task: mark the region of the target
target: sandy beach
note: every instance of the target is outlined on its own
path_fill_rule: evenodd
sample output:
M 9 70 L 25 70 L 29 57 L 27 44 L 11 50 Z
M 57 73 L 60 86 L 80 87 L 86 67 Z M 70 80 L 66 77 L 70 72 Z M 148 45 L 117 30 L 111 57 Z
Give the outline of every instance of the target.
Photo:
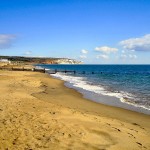
M 150 150 L 150 116 L 142 114 L 119 108 L 117 108 L 100 104 L 84 99 L 81 94 L 72 89 L 65 87 L 63 81 L 53 78 L 46 74 L 34 72 L 0 71 L 0 144 L 0 149 L 3 150 L 72 150 L 136 150 Z

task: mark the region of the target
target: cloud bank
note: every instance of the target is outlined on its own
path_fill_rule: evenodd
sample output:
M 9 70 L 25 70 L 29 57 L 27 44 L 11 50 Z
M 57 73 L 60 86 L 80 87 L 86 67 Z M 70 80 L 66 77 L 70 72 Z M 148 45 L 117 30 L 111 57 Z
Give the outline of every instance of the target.
M 107 55 L 101 54 L 103 55 L 97 55 L 96 58 L 98 59 L 102 58 L 103 59 L 109 59 L 109 56 Z
M 0 34 L 0 49 L 7 49 L 11 47 L 13 43 L 13 40 L 16 39 L 16 35 L 10 34 Z
M 88 58 L 86 57 L 88 56 L 83 55 L 78 56 L 82 59 Z
M 121 54 L 120 57 L 120 59 L 124 59 L 122 60 L 127 59 L 129 58 L 130 59 L 137 59 L 137 55 L 133 54 L 128 54 L 130 55 L 125 54 Z
M 95 51 L 106 53 L 117 52 L 119 50 L 117 48 L 113 48 L 106 46 L 102 46 L 104 47 L 97 47 L 96 46 Z
M 81 52 L 83 54 L 87 54 L 88 52 L 88 50 L 82 49 Z
M 150 51 L 150 34 L 148 34 L 144 36 L 139 38 L 132 38 L 125 40 L 121 41 L 119 44 L 123 46 L 123 48 L 128 50 L 143 51 Z

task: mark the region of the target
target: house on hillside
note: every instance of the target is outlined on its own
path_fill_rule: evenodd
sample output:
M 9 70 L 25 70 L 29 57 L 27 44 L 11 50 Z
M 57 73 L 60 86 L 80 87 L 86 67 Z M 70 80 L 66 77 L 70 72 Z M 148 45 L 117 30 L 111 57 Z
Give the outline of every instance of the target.
M 0 62 L 3 63 L 9 63 L 10 64 L 12 62 L 7 59 L 0 59 Z

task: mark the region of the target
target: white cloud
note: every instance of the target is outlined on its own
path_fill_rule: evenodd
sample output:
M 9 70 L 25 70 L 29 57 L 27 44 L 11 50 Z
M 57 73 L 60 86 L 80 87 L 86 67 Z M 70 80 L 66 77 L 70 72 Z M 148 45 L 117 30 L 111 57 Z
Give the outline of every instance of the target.
M 88 56 L 83 55 L 78 56 L 82 59 L 88 58 L 86 57 Z
M 129 59 L 136 59 L 137 57 L 137 55 L 128 54 L 130 55 L 125 54 L 121 54 L 120 57 L 120 59 L 124 59 L 122 60 Z
M 82 55 L 78 56 L 82 59 L 86 59 L 87 58 L 86 54 L 88 53 L 88 50 L 82 49 L 81 51 Z
M 104 47 L 97 47 L 96 46 L 95 51 L 97 51 L 105 53 L 117 52 L 119 50 L 117 48 L 113 48 L 106 46 L 102 46 Z
M 13 41 L 16 37 L 16 35 L 10 34 L 0 34 L 0 49 L 6 49 L 11 47 L 13 43 Z
M 123 46 L 124 49 L 135 51 L 150 51 L 150 34 L 148 34 L 144 36 L 139 38 L 132 38 L 125 40 L 121 41 L 119 44 Z
M 127 55 L 123 54 L 119 57 L 122 59 L 128 58 L 127 57 Z
M 26 55 L 31 55 L 33 53 L 31 51 L 27 51 L 23 54 Z
M 131 50 L 131 52 L 135 52 L 135 50 Z
M 130 53 L 129 58 L 134 59 L 138 58 L 137 57 L 136 55 L 131 55 Z
M 101 54 L 103 55 L 97 55 L 96 57 L 97 59 L 101 58 L 104 59 L 109 59 L 109 56 L 107 55 Z
M 83 54 L 87 54 L 88 52 L 88 50 L 82 49 L 81 52 Z
M 124 54 L 125 52 L 126 54 L 125 50 L 120 51 Z

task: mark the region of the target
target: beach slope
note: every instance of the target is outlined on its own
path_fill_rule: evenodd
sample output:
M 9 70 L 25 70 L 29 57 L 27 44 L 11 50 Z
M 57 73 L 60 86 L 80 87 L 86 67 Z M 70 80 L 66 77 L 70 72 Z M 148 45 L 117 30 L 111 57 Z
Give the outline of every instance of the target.
M 83 98 L 82 95 L 75 91 L 64 86 L 64 82 L 57 79 L 52 78 L 47 74 L 31 72 L 24 72 L 0 71 L 0 144 L 0 149 L 5 150 L 71 150 L 111 150 L 150 150 L 150 116 L 118 108 L 98 104 Z

